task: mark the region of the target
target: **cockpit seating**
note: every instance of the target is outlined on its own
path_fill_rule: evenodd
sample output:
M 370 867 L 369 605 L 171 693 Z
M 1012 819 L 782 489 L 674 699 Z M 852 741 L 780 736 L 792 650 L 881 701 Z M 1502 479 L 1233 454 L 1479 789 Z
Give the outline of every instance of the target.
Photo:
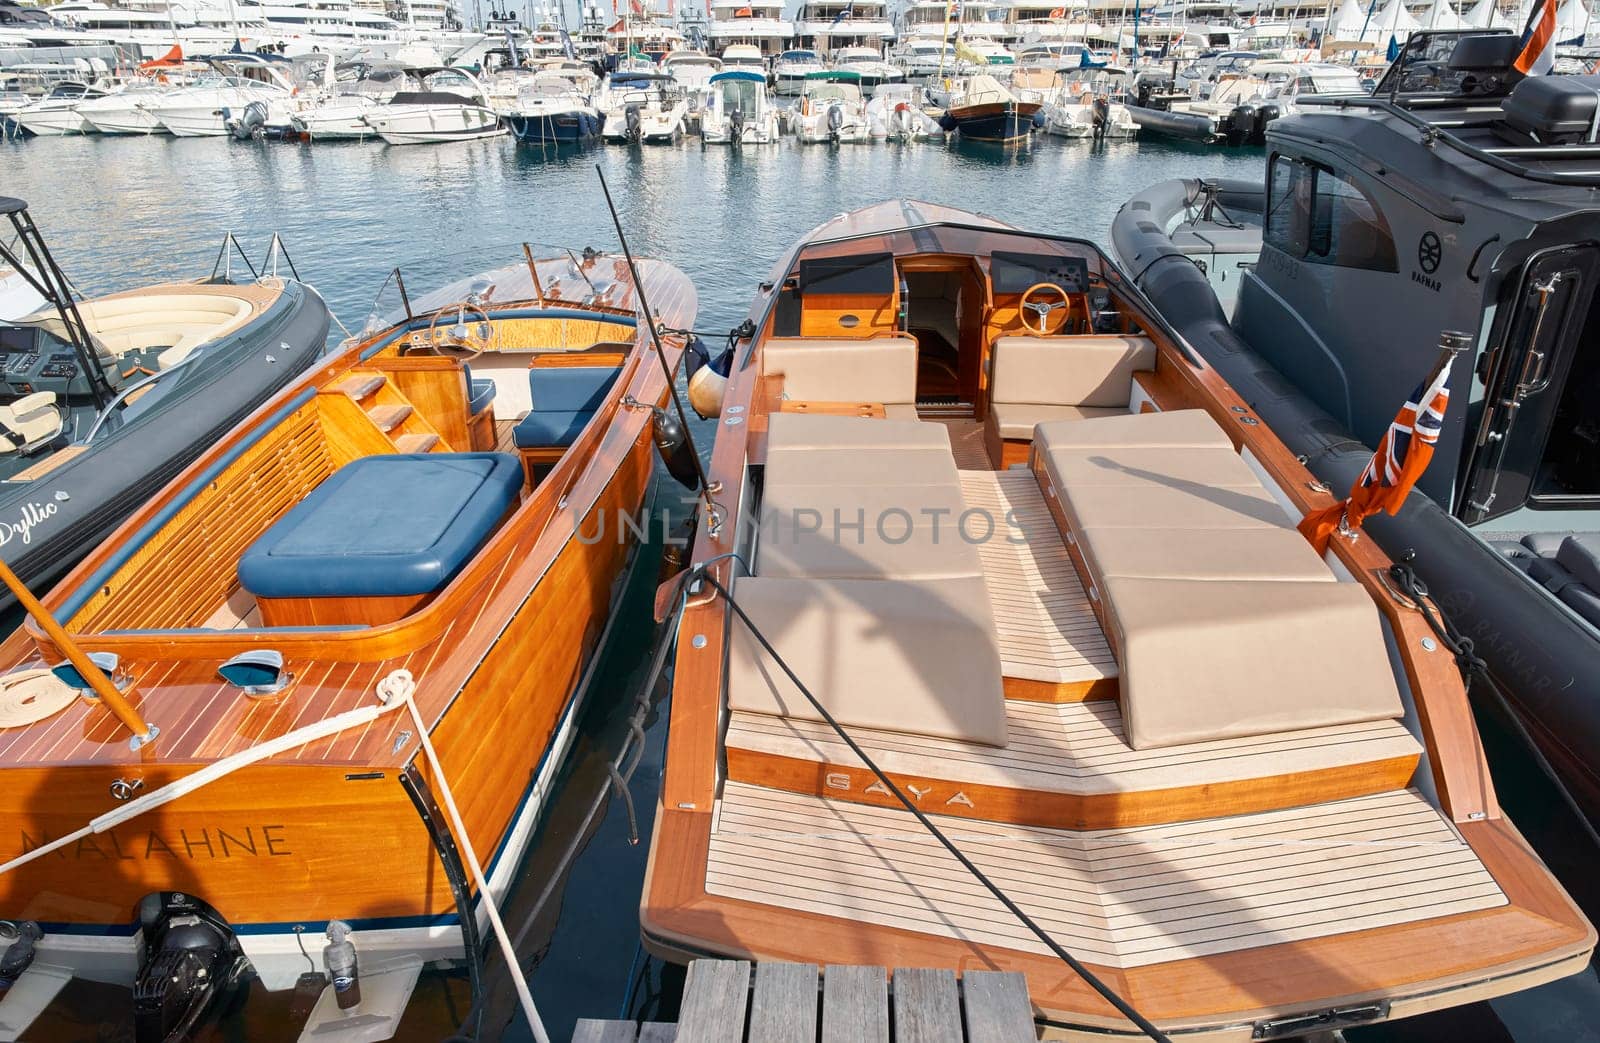
M 62 411 L 56 407 L 57 397 L 54 391 L 41 391 L 26 396 L 6 405 L 0 405 L 0 454 L 10 453 L 51 441 L 62 432 L 63 424 Z
M 1074 336 L 1004 336 L 995 338 L 991 350 L 991 405 L 985 424 L 985 443 L 992 465 L 999 469 L 1026 459 L 1026 448 L 1037 424 L 1117 415 L 1128 412 L 1134 372 L 1154 368 L 1156 356 L 1155 344 L 1144 336 L 1078 335 Z
M 765 343 L 762 354 L 763 376 L 782 377 L 782 397 L 792 401 L 882 403 L 887 419 L 916 420 L 917 341 L 904 335 L 863 339 L 773 338 Z
M 615 355 L 596 355 L 589 357 L 575 353 L 567 355 L 536 357 L 528 373 L 532 409 L 514 428 L 514 442 L 519 449 L 563 449 L 571 445 L 601 406 L 621 373 L 623 359 Z

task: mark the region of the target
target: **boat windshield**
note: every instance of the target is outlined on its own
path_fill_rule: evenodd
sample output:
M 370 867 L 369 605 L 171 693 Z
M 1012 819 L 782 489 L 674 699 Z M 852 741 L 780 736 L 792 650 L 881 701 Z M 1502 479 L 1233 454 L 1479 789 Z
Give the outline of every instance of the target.
M 737 109 L 746 113 L 752 113 L 757 110 L 763 85 L 751 80 L 730 80 L 719 82 L 723 107 L 727 110 Z
M 590 305 L 620 284 L 628 283 L 626 263 L 622 257 L 590 250 L 577 251 L 557 246 L 534 244 L 505 244 L 435 255 L 404 262 L 392 269 L 375 298 L 362 332 L 369 334 L 458 305 L 475 303 L 482 308 L 526 303 L 532 306 Z M 462 278 L 459 273 L 466 271 L 480 274 Z

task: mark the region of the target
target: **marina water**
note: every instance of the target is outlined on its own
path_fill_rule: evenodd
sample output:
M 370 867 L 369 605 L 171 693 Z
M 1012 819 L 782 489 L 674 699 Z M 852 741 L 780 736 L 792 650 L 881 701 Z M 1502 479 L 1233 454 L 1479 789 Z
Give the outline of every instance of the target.
M 617 249 L 594 166 L 605 172 L 635 252 L 669 259 L 693 279 L 700 295 L 699 329 L 724 332 L 742 320 L 757 283 L 798 235 L 837 213 L 900 196 L 958 206 L 1033 230 L 1104 240 L 1120 202 L 1152 183 L 1175 177 L 1261 178 L 1265 158 L 1259 150 L 1223 151 L 1151 141 L 1103 145 L 1045 140 L 1010 148 L 950 144 L 826 147 L 783 143 L 741 150 L 691 143 L 679 146 L 537 150 L 500 139 L 439 147 L 238 144 L 216 139 L 74 137 L 0 144 L 0 193 L 27 199 L 67 273 L 87 296 L 209 273 L 230 230 L 257 264 L 272 233 L 281 234 L 300 276 L 318 288 L 344 326 L 359 332 L 389 271 L 399 263 L 413 292 L 502 263 L 518 241 Z M 619 747 L 655 635 L 649 621 L 656 569 L 649 555 L 635 572 L 622 621 L 601 665 L 578 745 L 506 913 L 552 1038 L 566 1039 L 578 1017 L 671 1016 L 681 973 L 646 963 L 638 949 L 637 910 L 666 728 L 661 708 L 647 718 L 647 750 L 630 785 L 640 844 L 630 845 L 629 809 L 609 796 L 608 764 Z M 1589 973 L 1507 1000 L 1347 1034 L 1351 1040 L 1600 1040 L 1600 989 Z M 1482 722 L 1503 804 L 1592 917 L 1600 910 L 1592 865 L 1600 853 L 1569 848 L 1561 839 L 1577 835 L 1559 802 L 1503 728 Z M 33 1030 L 39 1040 L 112 1039 L 127 1022 L 127 994 L 75 981 Z M 419 986 L 398 1039 L 444 1040 L 468 1017 L 471 1001 L 464 975 L 429 972 Z M 256 990 L 202 1039 L 281 1039 L 297 1031 L 291 996 Z M 528 1038 L 508 983 L 490 958 L 483 1038 Z M 702 453 L 710 449 L 713 428 L 705 423 L 694 432 Z M 662 498 L 677 498 L 678 486 L 662 483 Z M 314 959 L 323 941 L 306 939 Z M 235 275 L 248 275 L 233 253 Z

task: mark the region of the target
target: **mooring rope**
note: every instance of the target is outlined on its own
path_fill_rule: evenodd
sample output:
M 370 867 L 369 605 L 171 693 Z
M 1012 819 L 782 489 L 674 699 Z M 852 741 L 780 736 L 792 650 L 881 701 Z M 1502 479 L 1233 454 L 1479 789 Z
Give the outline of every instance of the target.
M 854 740 L 804 684 L 733 597 L 728 589 L 703 565 L 694 570 L 694 575 L 705 580 L 723 597 L 745 627 L 814 709 L 907 811 L 1023 925 L 1115 1009 L 1153 1040 L 1171 1043 L 1166 1035 L 1062 946 L 981 870 L 889 777 Z

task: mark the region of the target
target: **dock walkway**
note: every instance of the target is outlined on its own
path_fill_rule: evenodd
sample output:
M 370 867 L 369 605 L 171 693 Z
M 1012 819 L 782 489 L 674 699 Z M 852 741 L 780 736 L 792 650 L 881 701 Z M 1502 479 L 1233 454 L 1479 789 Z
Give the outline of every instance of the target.
M 896 969 L 892 976 L 882 967 L 828 966 L 820 972 L 814 964 L 762 963 L 753 966 L 746 960 L 697 960 L 689 967 L 678 1024 L 579 1020 L 573 1043 L 1012 1043 L 1037 1038 L 1024 975 L 1016 973 L 969 971 L 959 981 L 949 969 Z

